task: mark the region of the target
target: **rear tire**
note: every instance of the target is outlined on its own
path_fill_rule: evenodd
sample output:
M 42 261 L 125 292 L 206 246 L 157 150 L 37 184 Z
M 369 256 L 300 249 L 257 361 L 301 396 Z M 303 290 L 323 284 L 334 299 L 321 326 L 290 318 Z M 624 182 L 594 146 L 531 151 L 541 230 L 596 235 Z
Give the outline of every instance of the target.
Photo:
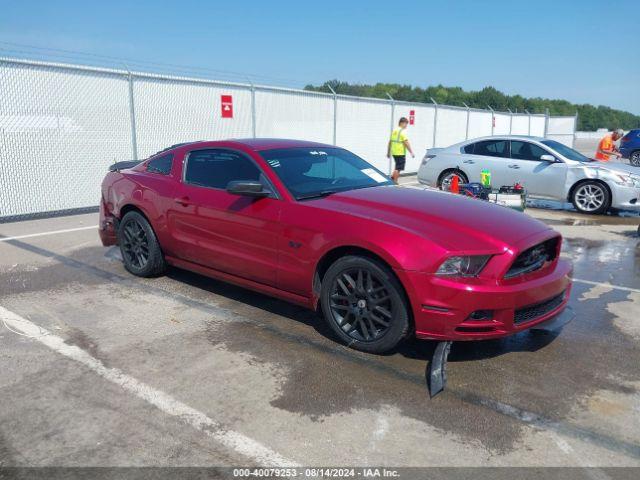
M 346 256 L 339 259 L 329 267 L 322 281 L 321 296 L 322 311 L 326 321 L 332 329 L 343 342 L 354 349 L 372 353 L 384 353 L 394 348 L 408 335 L 410 323 L 408 303 L 405 298 L 404 291 L 399 281 L 387 266 L 375 260 L 360 256 Z
M 637 151 L 632 152 L 629 157 L 629 161 L 632 166 L 640 167 L 640 150 L 635 150 Z
M 123 218 L 119 225 L 117 236 L 125 268 L 131 273 L 140 277 L 149 277 L 158 276 L 166 270 L 166 263 L 156 236 L 151 226 L 145 217 L 140 213 L 136 211 L 129 211 Z
M 571 196 L 571 200 L 574 206 L 579 212 L 587 214 L 603 214 L 609 209 L 611 202 L 611 196 L 607 187 L 601 182 L 591 180 L 579 183 L 574 189 Z
M 450 191 L 451 178 L 456 174 L 460 179 L 460 183 L 468 183 L 468 178 L 463 172 L 458 169 L 447 169 L 441 173 L 438 179 L 437 185 L 439 189 L 446 191 Z

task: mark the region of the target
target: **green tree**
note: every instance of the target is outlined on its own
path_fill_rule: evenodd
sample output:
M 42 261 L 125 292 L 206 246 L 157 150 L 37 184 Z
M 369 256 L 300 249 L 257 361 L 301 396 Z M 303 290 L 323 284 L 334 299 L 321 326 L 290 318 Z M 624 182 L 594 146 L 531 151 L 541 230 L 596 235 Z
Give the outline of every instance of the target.
M 461 87 L 431 86 L 425 88 L 389 83 L 378 83 L 374 85 L 358 84 L 351 84 L 334 79 L 317 86 L 308 85 L 304 88 L 310 91 L 331 92 L 329 86 L 339 94 L 364 97 L 387 98 L 387 92 L 396 100 L 414 102 L 430 103 L 432 98 L 438 103 L 455 106 L 461 106 L 465 103 L 471 107 L 485 109 L 489 106 L 498 111 L 506 111 L 510 109 L 515 112 L 545 113 L 548 108 L 550 115 L 578 115 L 578 129 L 590 131 L 600 128 L 612 129 L 617 128 L 629 129 L 640 128 L 640 116 L 605 106 L 595 106 L 588 104 L 574 104 L 562 99 L 528 98 L 517 95 L 506 95 L 490 85 L 478 91 L 465 91 Z

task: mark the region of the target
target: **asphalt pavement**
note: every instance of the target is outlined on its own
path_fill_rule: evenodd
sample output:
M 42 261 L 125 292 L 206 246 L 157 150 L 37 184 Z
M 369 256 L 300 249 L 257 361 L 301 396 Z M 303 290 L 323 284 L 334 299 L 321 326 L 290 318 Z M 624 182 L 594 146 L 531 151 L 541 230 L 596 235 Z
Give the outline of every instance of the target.
M 0 224 L 0 461 L 0 466 L 193 466 L 282 465 L 351 466 L 640 466 L 640 242 L 636 234 L 639 217 L 585 216 L 562 210 L 528 208 L 527 214 L 543 220 L 565 236 L 562 255 L 573 260 L 575 281 L 570 304 L 578 316 L 557 335 L 535 335 L 526 332 L 503 340 L 454 344 L 450 357 L 446 390 L 430 400 L 425 383 L 425 370 L 434 344 L 412 340 L 390 355 L 368 355 L 339 344 L 317 314 L 274 299 L 175 268 L 158 279 L 138 279 L 124 271 L 117 248 L 102 248 L 96 232 L 97 213 Z

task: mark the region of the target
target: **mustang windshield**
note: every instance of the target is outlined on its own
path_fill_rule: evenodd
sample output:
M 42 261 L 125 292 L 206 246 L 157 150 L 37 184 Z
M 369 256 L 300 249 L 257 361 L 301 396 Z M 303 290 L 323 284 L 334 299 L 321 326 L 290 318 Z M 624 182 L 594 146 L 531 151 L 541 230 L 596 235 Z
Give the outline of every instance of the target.
M 581 162 L 593 162 L 594 160 L 587 157 L 583 155 L 577 151 L 565 145 L 553 140 L 544 140 L 540 142 L 551 148 L 568 159 Z
M 340 148 L 289 148 L 270 150 L 259 152 L 268 163 L 294 197 L 298 200 L 316 198 L 338 192 L 362 188 L 384 185 L 393 185 L 388 177 L 371 165 L 359 157 L 348 151 Z

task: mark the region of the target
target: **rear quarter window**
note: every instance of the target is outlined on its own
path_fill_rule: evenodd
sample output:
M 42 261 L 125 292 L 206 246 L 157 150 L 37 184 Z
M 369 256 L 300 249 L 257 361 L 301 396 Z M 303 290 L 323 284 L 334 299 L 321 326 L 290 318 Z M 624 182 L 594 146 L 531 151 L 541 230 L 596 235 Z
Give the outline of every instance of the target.
M 167 154 L 150 160 L 147 164 L 146 171 L 163 175 L 168 175 L 171 171 L 173 159 L 173 154 Z

